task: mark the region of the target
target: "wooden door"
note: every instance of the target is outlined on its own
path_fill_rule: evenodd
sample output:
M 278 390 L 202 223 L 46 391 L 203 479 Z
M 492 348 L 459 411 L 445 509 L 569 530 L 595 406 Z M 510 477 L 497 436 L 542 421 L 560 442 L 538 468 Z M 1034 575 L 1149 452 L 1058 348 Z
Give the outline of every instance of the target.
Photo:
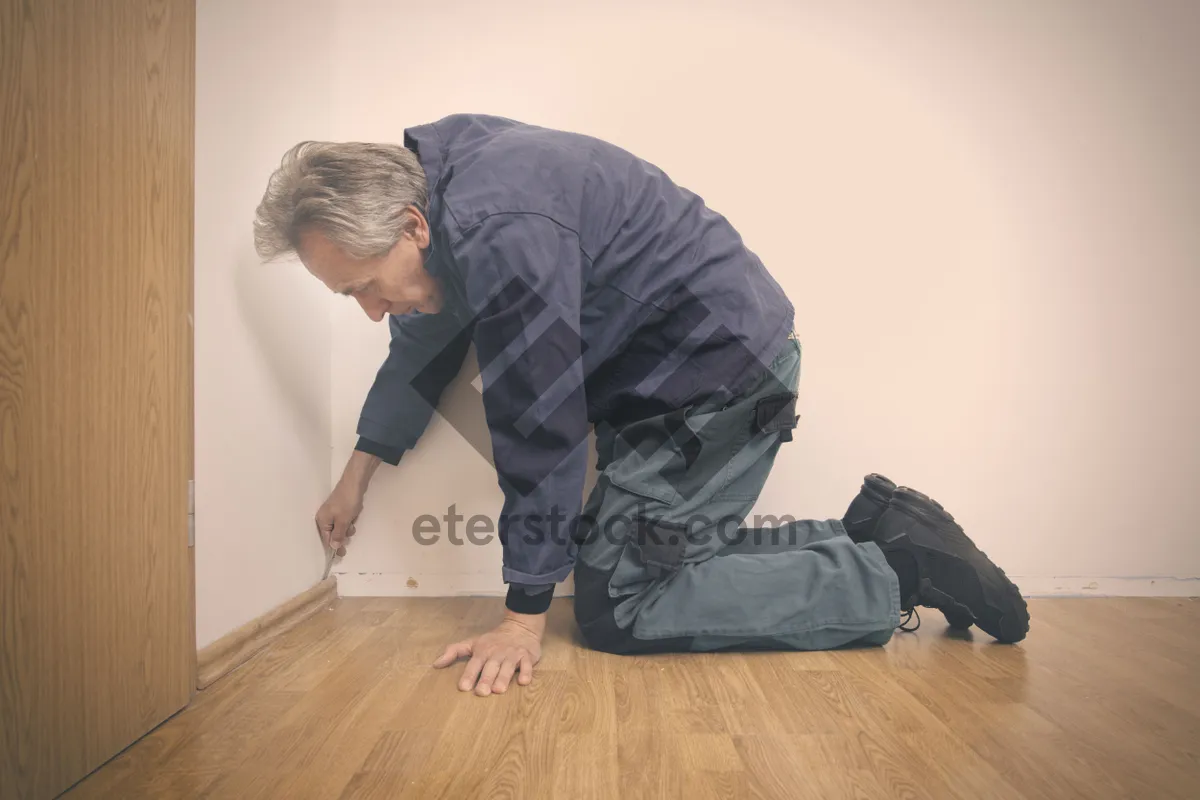
M 187 485 L 191 472 L 191 337 L 194 75 L 194 10 L 192 0 L 0 0 L 0 735 L 0 798 L 50 798 L 65 789 L 186 704 L 193 692 L 195 655 L 192 574 L 187 536 Z

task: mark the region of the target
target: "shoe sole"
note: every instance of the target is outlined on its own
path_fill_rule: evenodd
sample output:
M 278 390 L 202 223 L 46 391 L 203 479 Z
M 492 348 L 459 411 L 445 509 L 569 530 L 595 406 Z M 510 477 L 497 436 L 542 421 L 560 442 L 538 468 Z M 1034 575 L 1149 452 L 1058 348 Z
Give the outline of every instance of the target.
M 969 629 L 975 622 L 973 616 L 968 612 L 963 612 L 957 609 L 949 611 L 943 610 L 943 614 L 949 627 L 953 629 L 958 629 L 962 630 Z

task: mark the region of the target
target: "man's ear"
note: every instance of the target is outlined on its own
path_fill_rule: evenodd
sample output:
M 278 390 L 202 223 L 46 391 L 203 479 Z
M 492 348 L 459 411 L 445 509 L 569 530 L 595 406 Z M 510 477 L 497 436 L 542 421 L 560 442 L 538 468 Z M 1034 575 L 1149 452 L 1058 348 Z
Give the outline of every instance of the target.
M 429 247 L 430 241 L 430 231 L 426 218 L 416 206 L 409 206 L 405 209 L 406 217 L 404 229 L 406 235 L 413 239 L 418 248 L 423 250 Z

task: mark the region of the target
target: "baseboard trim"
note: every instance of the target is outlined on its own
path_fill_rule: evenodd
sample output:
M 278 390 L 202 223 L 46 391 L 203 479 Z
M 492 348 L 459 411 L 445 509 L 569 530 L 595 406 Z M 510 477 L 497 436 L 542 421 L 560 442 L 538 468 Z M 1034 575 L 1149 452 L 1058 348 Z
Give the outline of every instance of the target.
M 337 573 L 339 596 L 393 597 L 504 596 L 508 587 L 498 579 L 499 570 L 485 577 L 477 573 L 363 573 L 353 572 Z M 573 576 L 555 586 L 554 597 L 569 596 L 573 594 Z
M 202 690 L 246 661 L 277 637 L 296 625 L 312 616 L 337 597 L 337 583 L 335 577 L 330 577 L 261 616 L 254 619 L 200 650 L 197 656 L 197 688 Z

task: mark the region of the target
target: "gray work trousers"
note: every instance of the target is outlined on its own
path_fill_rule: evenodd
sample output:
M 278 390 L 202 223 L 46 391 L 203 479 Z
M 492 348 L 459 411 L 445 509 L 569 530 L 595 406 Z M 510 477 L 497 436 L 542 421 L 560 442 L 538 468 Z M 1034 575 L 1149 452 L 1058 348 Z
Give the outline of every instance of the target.
M 626 653 L 736 649 L 780 649 L 813 650 L 887 643 L 898 623 L 900 611 L 898 581 L 876 544 L 854 544 L 838 519 L 790 521 L 773 527 L 741 527 L 762 489 L 782 442 L 791 440 L 801 351 L 793 336 L 784 345 L 765 376 L 745 392 L 618 427 L 596 426 L 599 477 L 577 531 L 575 615 L 588 646 L 609 652 Z

